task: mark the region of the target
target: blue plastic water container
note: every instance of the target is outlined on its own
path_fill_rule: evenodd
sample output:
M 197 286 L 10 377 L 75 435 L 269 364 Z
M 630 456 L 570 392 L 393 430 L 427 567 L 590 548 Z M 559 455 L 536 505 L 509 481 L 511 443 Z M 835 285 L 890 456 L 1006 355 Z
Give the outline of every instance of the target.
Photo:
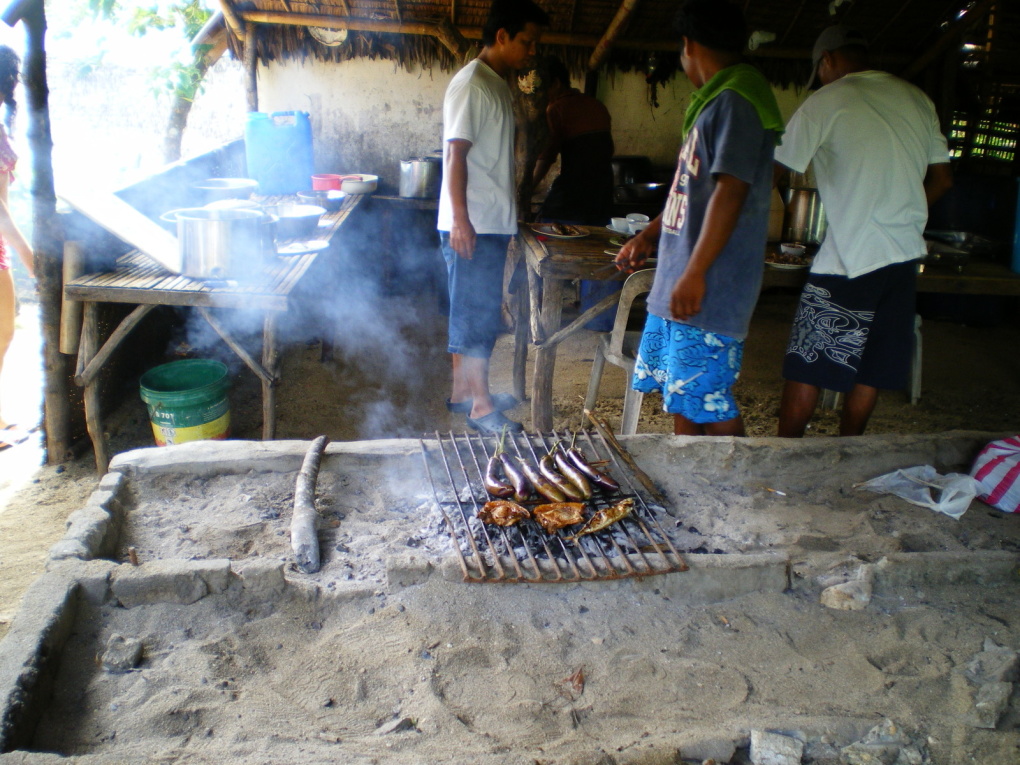
M 248 176 L 259 183 L 259 194 L 268 195 L 291 194 L 311 188 L 313 160 L 311 126 L 308 113 L 299 111 L 284 111 L 270 113 L 252 112 L 247 115 L 245 130 L 245 145 Z

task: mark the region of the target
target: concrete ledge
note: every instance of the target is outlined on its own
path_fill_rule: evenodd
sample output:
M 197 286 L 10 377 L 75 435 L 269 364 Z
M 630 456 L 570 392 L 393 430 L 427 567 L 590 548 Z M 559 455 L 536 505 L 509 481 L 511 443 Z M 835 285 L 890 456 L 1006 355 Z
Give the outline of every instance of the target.
M 31 743 L 24 738 L 33 731 L 50 693 L 60 656 L 76 615 L 76 581 L 57 574 L 44 574 L 27 591 L 24 598 L 34 605 L 31 609 L 20 609 L 0 647 L 0 750 L 10 750 Z
M 887 555 L 874 566 L 874 587 L 877 592 L 888 592 L 904 586 L 972 584 L 991 585 L 1015 582 L 1020 574 L 1020 554 L 1003 551 L 970 551 L 964 552 L 899 553 Z
M 67 534 L 50 549 L 49 556 L 50 561 L 58 561 L 70 558 L 88 560 L 112 553 L 113 540 L 116 536 L 112 515 L 98 506 L 87 506 L 74 512 L 67 518 Z
M 247 473 L 252 470 L 259 472 L 294 472 L 300 469 L 301 463 L 310 445 L 311 441 L 197 441 L 173 446 L 139 449 L 116 455 L 110 465 L 110 471 L 129 474 L 140 472 L 151 474 L 179 473 L 205 477 L 214 475 Z M 417 457 L 421 451 L 418 441 L 410 439 L 382 439 L 369 441 L 329 443 L 326 452 L 326 461 L 340 456 L 355 457 Z
M 126 608 L 157 603 L 190 604 L 203 598 L 207 595 L 224 592 L 229 584 L 230 570 L 230 560 L 191 561 L 183 560 L 157 560 L 137 566 L 123 565 L 113 572 L 111 590 L 114 597 Z

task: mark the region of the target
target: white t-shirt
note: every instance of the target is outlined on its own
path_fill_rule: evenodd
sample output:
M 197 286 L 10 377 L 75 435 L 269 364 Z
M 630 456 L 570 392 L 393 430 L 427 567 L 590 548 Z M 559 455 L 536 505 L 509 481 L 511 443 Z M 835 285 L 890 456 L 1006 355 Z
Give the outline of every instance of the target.
M 443 103 L 444 150 L 448 151 L 448 141 L 462 138 L 472 144 L 467 156 L 467 195 L 469 216 L 476 233 L 512 235 L 517 233 L 517 218 L 514 170 L 514 136 L 515 124 L 510 90 L 505 80 L 480 60 L 475 59 L 457 73 L 448 86 Z M 440 196 L 437 230 L 450 232 L 453 222 L 453 209 L 445 178 Z
M 941 132 L 933 103 L 920 89 L 885 72 L 871 70 L 849 74 L 825 86 L 809 97 L 791 118 L 774 159 L 793 170 L 803 173 L 811 162 L 827 219 L 827 233 L 811 268 L 814 273 L 844 275 L 853 278 L 890 264 L 921 258 L 926 251 L 922 233 L 927 221 L 928 211 L 923 182 L 929 165 L 949 162 L 947 142 Z

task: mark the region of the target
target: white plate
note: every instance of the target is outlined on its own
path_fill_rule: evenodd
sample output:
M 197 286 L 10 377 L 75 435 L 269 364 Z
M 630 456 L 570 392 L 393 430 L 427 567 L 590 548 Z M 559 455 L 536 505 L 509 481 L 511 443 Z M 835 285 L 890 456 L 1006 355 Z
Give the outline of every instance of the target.
M 569 225 L 570 229 L 581 232 L 582 233 L 570 234 L 567 235 L 555 233 L 552 229 L 551 224 L 537 224 L 529 226 L 537 234 L 551 238 L 560 239 L 577 239 L 586 237 L 589 235 L 586 229 L 579 226 Z M 565 226 L 568 224 L 560 224 Z
M 604 249 L 604 254 L 606 254 L 614 257 L 618 255 L 619 254 L 619 250 Z
M 307 240 L 294 242 L 279 246 L 277 250 L 278 255 L 285 256 L 291 256 L 309 253 L 319 251 L 329 246 L 328 240 Z
M 766 261 L 766 264 L 770 267 L 781 270 L 798 270 L 808 268 L 808 264 L 798 264 L 776 263 Z
M 623 231 L 615 228 L 610 225 L 605 226 L 610 232 L 618 234 L 629 237 L 631 232 L 628 230 Z
M 609 240 L 609 244 L 614 246 L 621 247 L 624 245 L 626 240 L 614 237 Z

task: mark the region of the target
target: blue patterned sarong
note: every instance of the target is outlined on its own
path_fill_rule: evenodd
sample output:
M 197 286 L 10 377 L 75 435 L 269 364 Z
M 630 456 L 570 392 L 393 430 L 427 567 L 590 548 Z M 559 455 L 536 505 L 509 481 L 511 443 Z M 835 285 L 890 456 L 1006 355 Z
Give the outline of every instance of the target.
M 732 387 L 738 378 L 742 362 L 743 342 L 734 338 L 658 317 L 650 314 L 647 320 L 636 361 L 632 387 L 641 393 L 661 392 L 663 397 L 663 411 L 681 415 L 692 422 L 701 424 L 726 421 L 738 417 L 740 413 L 732 393 Z

